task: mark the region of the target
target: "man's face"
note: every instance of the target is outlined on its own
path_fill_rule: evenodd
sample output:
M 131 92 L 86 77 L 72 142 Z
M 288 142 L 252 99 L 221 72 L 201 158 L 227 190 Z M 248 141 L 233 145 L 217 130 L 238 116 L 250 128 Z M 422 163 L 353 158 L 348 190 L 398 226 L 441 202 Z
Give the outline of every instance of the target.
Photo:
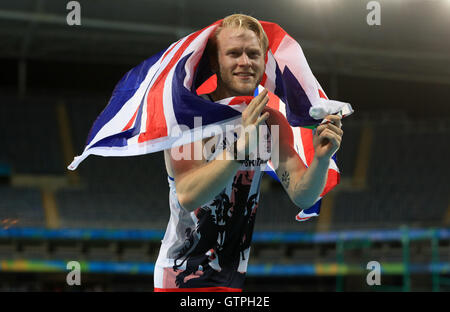
M 264 53 L 257 36 L 253 31 L 233 28 L 223 28 L 220 32 L 217 38 L 218 61 L 217 68 L 217 88 L 216 92 L 222 98 L 237 96 L 252 95 L 262 78 L 265 70 Z

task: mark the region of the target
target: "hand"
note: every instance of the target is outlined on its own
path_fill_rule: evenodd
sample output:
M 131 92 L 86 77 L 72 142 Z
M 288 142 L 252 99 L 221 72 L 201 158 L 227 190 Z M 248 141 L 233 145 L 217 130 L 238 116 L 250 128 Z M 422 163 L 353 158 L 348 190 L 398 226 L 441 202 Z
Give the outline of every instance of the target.
M 267 112 L 261 116 L 260 115 L 263 110 L 268 102 L 269 101 L 268 90 L 264 89 L 260 94 L 253 98 L 246 108 L 242 113 L 242 126 L 245 128 L 252 125 L 258 126 L 264 122 L 269 117 L 269 113 Z
M 244 130 L 246 135 L 242 137 L 242 133 L 243 132 L 239 133 L 239 138 L 237 142 L 237 150 L 240 155 L 244 155 L 249 145 L 250 136 L 251 137 L 258 141 L 258 131 L 259 125 L 263 124 L 269 117 L 271 113 L 265 112 L 262 116 L 261 113 L 266 106 L 269 100 L 268 92 L 265 88 L 258 96 L 254 97 L 242 113 L 242 127 L 244 128 L 239 130 Z
M 331 121 L 330 123 L 322 124 L 317 127 L 314 134 L 313 138 L 313 142 L 315 153 L 315 157 L 319 160 L 329 160 L 333 155 L 339 148 L 342 140 L 343 132 L 341 128 L 342 124 L 341 121 L 341 117 L 336 115 L 328 115 L 324 118 Z

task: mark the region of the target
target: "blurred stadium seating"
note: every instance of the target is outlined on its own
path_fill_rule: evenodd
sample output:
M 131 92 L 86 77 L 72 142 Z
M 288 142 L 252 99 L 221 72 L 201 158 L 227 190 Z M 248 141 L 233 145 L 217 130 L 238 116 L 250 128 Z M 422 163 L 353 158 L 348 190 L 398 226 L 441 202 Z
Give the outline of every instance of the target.
M 0 219 L 4 228 L 7 227 L 17 226 L 22 227 L 46 227 L 45 221 L 44 212 L 42 205 L 42 198 L 39 189 L 19 187 L 0 186 Z
M 0 134 L 3 144 L 0 158 L 10 163 L 14 172 L 18 174 L 64 174 L 63 160 L 61 154 L 61 148 L 58 125 L 56 117 L 56 112 L 54 108 L 55 103 L 55 99 L 30 99 L 20 101 L 14 97 L 3 97 L 0 107 Z
M 375 137 L 372 146 L 367 185 L 366 189 L 359 192 L 353 190 L 343 191 L 338 194 L 336 201 L 334 224 L 350 228 L 356 226 L 361 228 L 376 227 L 393 227 L 403 224 L 426 227 L 441 224 L 445 217 L 448 207 L 448 184 L 446 180 L 450 172 L 446 166 L 437 164 L 444 164 L 450 149 L 449 144 L 443 144 L 450 135 L 450 123 L 445 120 L 416 121 L 408 120 L 397 120 L 393 118 L 389 120 L 380 120 L 372 125 L 373 131 Z M 342 158 L 344 165 L 346 159 Z

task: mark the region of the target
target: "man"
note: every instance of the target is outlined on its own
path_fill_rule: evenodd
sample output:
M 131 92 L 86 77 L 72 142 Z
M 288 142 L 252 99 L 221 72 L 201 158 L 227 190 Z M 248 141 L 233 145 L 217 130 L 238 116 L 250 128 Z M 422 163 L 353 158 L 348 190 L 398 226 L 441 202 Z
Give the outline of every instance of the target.
M 242 291 L 248 261 L 256 212 L 259 200 L 259 188 L 262 172 L 260 162 L 252 163 L 239 161 L 229 147 L 232 143 L 225 140 L 214 145 L 209 154 L 201 159 L 186 159 L 176 160 L 175 152 L 192 152 L 199 142 L 165 151 L 166 168 L 169 176 L 171 216 L 155 267 L 155 291 L 179 291 L 185 288 L 191 291 Z M 250 102 L 242 113 L 242 126 L 257 133 L 260 125 L 279 126 L 280 137 L 267 138 L 269 145 L 271 140 L 274 147 L 279 148 L 279 161 L 276 171 L 288 195 L 295 204 L 304 209 L 313 205 L 325 187 L 330 159 L 340 146 L 342 135 L 340 117 L 332 115 L 326 116 L 330 123 L 321 125 L 316 129 L 313 140 L 315 154 L 313 162 L 307 169 L 292 146 L 292 137 L 288 122 L 279 112 L 266 107 L 269 99 L 266 89 Z M 253 96 L 255 90 L 261 81 L 266 68 L 264 59 L 268 46 L 267 37 L 258 21 L 246 15 L 236 14 L 224 18 L 208 45 L 212 48 L 211 66 L 217 77 L 217 89 L 207 96 L 214 101 L 235 96 Z M 244 134 L 237 139 L 235 147 L 238 155 L 246 153 L 251 135 Z M 215 137 L 200 141 L 202 149 Z

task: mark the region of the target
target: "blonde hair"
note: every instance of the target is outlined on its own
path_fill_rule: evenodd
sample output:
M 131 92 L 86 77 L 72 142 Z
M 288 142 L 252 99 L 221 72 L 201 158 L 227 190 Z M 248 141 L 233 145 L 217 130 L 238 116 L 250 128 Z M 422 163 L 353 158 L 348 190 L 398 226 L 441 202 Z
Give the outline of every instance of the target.
M 220 23 L 211 37 L 208 43 L 210 53 L 217 53 L 217 38 L 221 30 L 225 28 L 235 28 L 239 29 L 250 30 L 254 32 L 258 38 L 259 42 L 264 53 L 266 53 L 268 48 L 268 38 L 262 26 L 259 21 L 255 18 L 248 15 L 240 14 L 233 14 L 224 18 Z

